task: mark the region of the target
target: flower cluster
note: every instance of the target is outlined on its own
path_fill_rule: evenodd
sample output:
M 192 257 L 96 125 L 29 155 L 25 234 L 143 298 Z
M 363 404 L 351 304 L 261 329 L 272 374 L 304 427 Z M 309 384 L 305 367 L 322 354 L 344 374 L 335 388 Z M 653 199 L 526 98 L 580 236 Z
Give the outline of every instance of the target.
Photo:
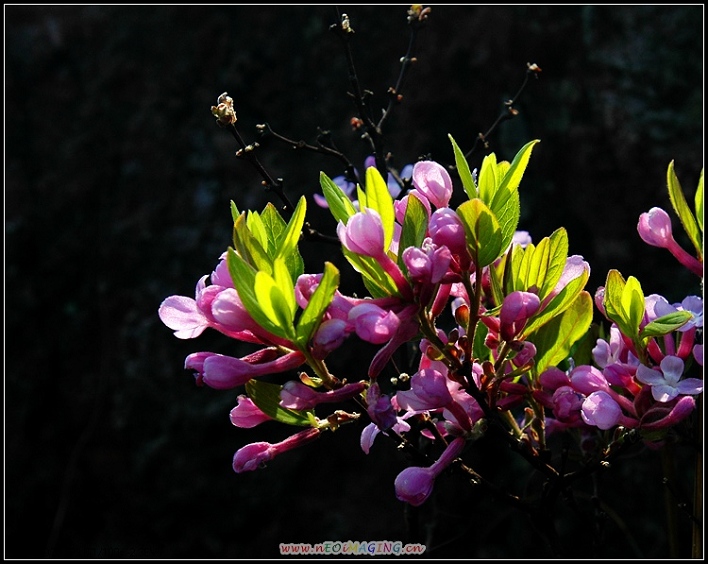
M 194 373 L 198 384 L 222 390 L 239 389 L 238 402 L 229 415 L 234 426 L 248 428 L 274 421 L 301 429 L 277 445 L 259 441 L 237 450 L 232 463 L 236 473 L 259 469 L 279 454 L 304 445 L 346 424 L 367 420 L 361 431 L 361 447 L 366 454 L 380 434 L 412 449 L 413 432 L 436 446 L 439 457 L 427 466 L 410 466 L 400 473 L 394 484 L 396 497 L 415 506 L 427 501 L 436 479 L 447 467 L 460 464 L 466 447 L 485 432 L 491 420 L 501 425 L 529 460 L 548 460 L 549 438 L 563 432 L 574 438 L 582 456 L 609 456 L 628 433 L 637 434 L 646 444 L 657 447 L 693 413 L 703 385 L 695 366 L 702 366 L 702 297 L 694 294 L 674 303 L 659 295 L 645 295 L 638 280 L 611 270 L 604 286 L 591 295 L 585 288 L 591 268 L 582 256 L 569 254 L 569 240 L 563 227 L 534 244 L 527 232 L 519 231 L 519 186 L 536 141 L 525 144 L 511 162 L 499 161 L 493 153 L 485 158 L 478 175 L 472 173 L 457 144 L 451 139 L 465 201 L 455 208 L 450 207 L 454 184 L 447 168 L 426 159 L 404 169 L 406 190 L 368 165 L 361 186 L 321 174 L 322 195 L 316 201 L 332 213 L 342 252 L 372 295 L 360 299 L 339 291 L 339 271 L 329 262 L 320 273 L 306 273 L 298 247 L 306 213 L 306 199 L 301 198 L 287 222 L 270 203 L 263 211 L 242 213 L 232 204 L 234 243 L 221 257 L 214 271 L 198 281 L 195 297 L 171 296 L 160 305 L 159 318 L 182 339 L 195 338 L 208 328 L 257 348 L 242 359 L 213 352 L 196 352 L 187 356 L 184 367 Z M 697 252 L 692 256 L 673 239 L 669 215 L 656 207 L 640 217 L 637 231 L 647 244 L 665 248 L 702 281 L 702 176 L 694 215 L 685 203 L 675 208 Z M 326 361 L 333 352 L 358 340 L 374 345 L 377 352 L 344 380 L 331 373 Z M 383 378 L 399 348 L 413 341 L 420 352 L 409 372 Z M 595 307 L 607 321 L 586 358 L 576 346 L 590 335 Z M 673 202 L 683 197 L 672 167 L 668 168 Z

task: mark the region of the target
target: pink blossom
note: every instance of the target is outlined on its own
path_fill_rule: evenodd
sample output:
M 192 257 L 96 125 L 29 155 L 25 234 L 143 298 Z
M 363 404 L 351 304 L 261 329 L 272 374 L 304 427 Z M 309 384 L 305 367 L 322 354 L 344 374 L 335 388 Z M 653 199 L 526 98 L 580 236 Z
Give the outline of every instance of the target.
M 529 292 L 515 291 L 504 298 L 499 317 L 500 321 L 500 334 L 502 338 L 507 341 L 511 340 L 515 337 L 522 331 L 528 320 L 532 316 L 537 312 L 540 306 L 540 301 L 537 295 Z
M 230 412 L 230 420 L 233 425 L 240 428 L 252 428 L 266 421 L 272 420 L 272 418 L 261 411 L 248 396 L 242 394 L 238 396 L 238 403 Z
M 703 267 L 702 262 L 692 256 L 681 247 L 675 240 L 672 233 L 671 218 L 662 208 L 654 207 L 647 212 L 641 214 L 639 220 L 637 227 L 638 232 L 643 241 L 652 246 L 666 249 L 684 266 L 702 278 L 703 276 Z
M 293 369 L 303 364 L 306 360 L 304 354 L 298 351 L 294 351 L 281 356 L 275 347 L 269 347 L 241 358 L 236 358 L 215 353 L 203 352 L 190 354 L 185 361 L 185 369 L 190 369 L 196 372 L 198 383 L 202 382 L 215 389 L 225 390 L 234 388 L 244 384 L 252 378 L 269 374 L 283 372 Z
M 397 498 L 414 506 L 418 506 L 425 502 L 432 492 L 435 480 L 461 453 L 465 445 L 465 439 L 458 437 L 450 442 L 438 460 L 429 467 L 409 467 L 402 471 L 395 480 L 394 485 Z
M 429 228 L 430 237 L 435 244 L 448 247 L 453 255 L 468 257 L 465 229 L 461 221 L 455 212 L 451 208 L 443 207 L 435 210 L 430 219 Z
M 592 393 L 583 401 L 581 411 L 581 416 L 588 425 L 596 426 L 602 430 L 606 430 L 620 424 L 628 428 L 634 428 L 638 425 L 638 421 L 629 418 L 622 413 L 622 409 L 616 401 L 605 391 L 597 391 Z
M 380 215 L 374 209 L 367 209 L 366 212 L 359 212 L 350 217 L 346 225 L 340 221 L 337 227 L 337 233 L 341 243 L 348 251 L 358 254 L 375 258 L 379 258 L 385 252 L 384 247 L 384 233 L 382 221 Z
M 392 311 L 387 311 L 372 303 L 362 303 L 355 306 L 349 311 L 348 320 L 352 323 L 357 334 L 363 340 L 375 344 L 382 344 L 390 340 L 394 335 L 398 329 L 400 321 L 396 314 Z
M 420 161 L 414 164 L 412 175 L 413 185 L 429 199 L 432 204 L 438 208 L 442 208 L 447 206 L 451 197 L 453 188 L 450 176 L 446 169 L 441 165 L 433 161 Z
M 366 389 L 366 384 L 362 382 L 346 384 L 340 388 L 324 392 L 317 392 L 312 388 L 298 381 L 291 380 L 285 383 L 282 388 L 280 394 L 280 403 L 281 407 L 298 410 L 307 410 L 312 409 L 317 405 L 323 403 L 336 403 L 350 399 L 360 394 Z
M 252 443 L 243 447 L 236 452 L 233 458 L 233 468 L 235 472 L 239 473 L 247 471 L 253 471 L 263 467 L 276 456 L 283 453 L 313 441 L 319 437 L 320 430 L 315 428 L 309 428 L 287 438 L 281 442 L 273 444 L 266 442 L 258 442 Z

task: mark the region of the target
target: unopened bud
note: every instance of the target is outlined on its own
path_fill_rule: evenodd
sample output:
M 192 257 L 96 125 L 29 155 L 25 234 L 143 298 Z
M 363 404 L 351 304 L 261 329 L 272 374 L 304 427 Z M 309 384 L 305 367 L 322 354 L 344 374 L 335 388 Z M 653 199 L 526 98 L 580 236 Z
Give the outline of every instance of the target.
M 542 70 L 537 64 L 533 63 L 527 63 L 527 65 L 528 71 L 533 72 L 538 74 L 543 71 Z
M 217 106 L 212 106 L 211 109 L 212 115 L 217 118 L 217 122 L 221 125 L 233 125 L 237 120 L 235 111 L 233 107 L 233 99 L 224 92 L 217 98 Z

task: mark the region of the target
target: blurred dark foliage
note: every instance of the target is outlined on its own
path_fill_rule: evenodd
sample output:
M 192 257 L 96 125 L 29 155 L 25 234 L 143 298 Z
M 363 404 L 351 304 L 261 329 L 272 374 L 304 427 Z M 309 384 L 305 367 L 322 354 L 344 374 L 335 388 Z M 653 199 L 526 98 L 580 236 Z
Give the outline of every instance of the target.
M 266 470 L 237 476 L 230 468 L 232 452 L 252 440 L 280 440 L 290 431 L 274 424 L 243 431 L 230 426 L 228 415 L 238 393 L 198 388 L 181 366 L 185 355 L 202 349 L 242 355 L 239 346 L 212 332 L 187 342 L 177 340 L 156 316 L 160 301 L 172 294 L 192 295 L 199 276 L 210 273 L 231 239 L 230 199 L 242 209 L 261 209 L 271 198 L 247 163 L 234 158 L 235 141 L 216 125 L 208 109 L 225 90 L 234 98 L 242 135 L 255 141 L 255 124 L 267 122 L 283 136 L 314 142 L 319 128 L 330 130 L 338 146 L 360 167 L 368 151 L 348 123 L 353 114 L 343 48 L 327 28 L 337 20 L 332 6 L 5 6 L 5 265 L 6 341 L 5 427 L 6 557 L 13 558 L 256 558 L 278 556 L 278 543 L 382 539 L 426 542 L 430 557 L 497 558 L 548 558 L 550 554 L 525 517 L 451 475 L 440 479 L 435 498 L 413 512 L 395 499 L 392 482 L 406 460 L 382 437 L 368 457 L 358 448 L 360 426 L 351 426 L 275 461 Z M 664 174 L 671 159 L 689 198 L 695 190 L 703 159 L 703 6 L 436 6 L 418 41 L 417 61 L 403 85 L 404 99 L 386 124 L 386 146 L 401 167 L 425 154 L 446 164 L 453 161 L 448 132 L 467 151 L 520 86 L 529 61 L 544 69 L 539 80 L 530 82 L 516 106 L 521 114 L 493 132 L 489 150 L 508 160 L 528 139 L 541 138 L 521 186 L 522 225 L 537 241 L 562 225 L 568 229 L 572 253 L 582 254 L 593 267 L 589 291 L 602 284 L 609 268 L 640 278 L 646 293 L 660 293 L 673 300 L 699 291 L 665 251 L 646 247 L 635 232 L 638 215 L 653 206 L 669 207 Z M 578 487 L 578 500 L 598 513 L 569 514 L 559 506 L 561 541 L 569 557 L 649 558 L 688 554 L 690 519 L 679 511 L 682 546 L 672 554 L 667 535 L 664 476 L 658 453 L 637 448 L 631 457 Z M 405 6 L 345 6 L 355 31 L 354 56 L 360 80 L 383 108 L 408 44 Z M 274 177 L 283 177 L 289 196 L 308 195 L 309 221 L 320 231 L 333 233 L 334 220 L 312 203 L 320 169 L 333 177 L 343 171 L 339 161 L 264 140 L 260 158 Z M 482 472 L 521 495 L 529 470 L 491 439 L 471 450 Z M 336 247 L 310 242 L 303 247 L 308 272 L 316 272 L 327 259 L 344 266 Z M 371 350 L 349 346 L 331 360 L 334 370 L 362 372 Z M 690 496 L 692 452 L 676 448 L 678 490 Z M 356 281 L 344 277 L 343 290 L 356 291 Z M 475 167 L 484 155 L 480 150 L 471 159 Z

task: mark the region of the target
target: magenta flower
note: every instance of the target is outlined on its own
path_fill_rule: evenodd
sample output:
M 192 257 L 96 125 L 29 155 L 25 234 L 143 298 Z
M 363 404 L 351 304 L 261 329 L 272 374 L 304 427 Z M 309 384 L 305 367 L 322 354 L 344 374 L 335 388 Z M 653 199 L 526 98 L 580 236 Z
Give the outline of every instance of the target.
M 348 318 L 349 322 L 352 323 L 357 334 L 364 341 L 375 344 L 382 344 L 387 342 L 394 336 L 400 325 L 400 321 L 396 314 L 392 311 L 387 311 L 373 303 L 362 303 L 355 306 L 349 311 Z
M 409 276 L 412 281 L 423 284 L 436 284 L 441 281 L 446 275 L 452 259 L 450 249 L 445 246 L 439 246 L 434 243 L 431 238 L 426 238 L 423 242 L 420 248 L 416 247 L 409 247 L 403 251 L 402 257 L 408 271 Z
M 312 409 L 317 405 L 323 403 L 336 403 L 350 399 L 360 394 L 366 389 L 366 384 L 362 382 L 346 384 L 340 388 L 324 392 L 317 392 L 312 388 L 298 381 L 292 380 L 285 383 L 282 388 L 280 394 L 280 406 L 286 408 L 298 410 L 307 410 Z
M 442 208 L 447 206 L 451 197 L 453 188 L 452 181 L 446 169 L 441 165 L 433 161 L 420 161 L 414 164 L 412 175 L 413 185 L 422 193 L 427 197 L 430 202 L 438 208 Z
M 309 428 L 285 439 L 284 441 L 274 444 L 266 442 L 257 442 L 244 446 L 235 453 L 233 460 L 233 468 L 235 472 L 239 473 L 247 471 L 253 471 L 263 467 L 276 456 L 283 453 L 313 441 L 318 438 L 320 434 L 320 430 L 315 428 Z
M 240 428 L 252 428 L 266 421 L 273 419 L 259 409 L 248 396 L 242 394 L 238 396 L 238 404 L 230 411 L 230 420 L 233 425 Z
M 269 347 L 241 358 L 236 358 L 215 353 L 203 352 L 190 354 L 185 361 L 185 369 L 190 369 L 196 372 L 197 382 L 206 384 L 215 389 L 223 390 L 230 389 L 243 385 L 252 378 L 269 374 L 284 372 L 296 368 L 304 363 L 306 359 L 303 353 L 296 351 L 281 356 L 275 347 Z
M 515 337 L 522 331 L 530 317 L 534 315 L 539 309 L 540 305 L 540 301 L 537 295 L 529 292 L 515 291 L 504 298 L 499 317 L 500 321 L 500 334 L 503 340 L 507 341 L 511 340 Z
M 461 386 L 448 378 L 446 368 L 442 364 L 439 370 L 435 368 L 424 368 L 415 373 L 411 378 L 411 390 L 397 392 L 395 396 L 395 403 L 399 408 L 414 412 L 433 411 L 442 409 L 447 410 L 447 414 L 453 417 L 457 425 L 466 431 L 471 429 L 472 417 L 477 415 L 476 402 L 463 390 L 459 390 Z
M 662 403 L 656 404 L 646 411 L 641 420 L 640 429 L 647 431 L 653 431 L 668 428 L 674 426 L 689 416 L 695 408 L 695 401 L 693 397 L 689 396 L 683 396 L 672 405 L 671 403 Z
M 650 211 L 641 214 L 639 220 L 637 227 L 638 232 L 643 241 L 652 246 L 666 249 L 684 266 L 702 278 L 703 274 L 702 262 L 698 260 L 683 249 L 675 240 L 672 233 L 672 229 L 671 220 L 668 214 L 662 209 L 654 206 Z
M 679 395 L 696 395 L 701 393 L 703 388 L 702 380 L 694 378 L 681 379 L 684 369 L 684 362 L 681 358 L 674 356 L 667 356 L 660 362 L 660 370 L 652 369 L 642 365 L 638 366 L 635 378 L 644 384 L 651 386 L 652 395 L 655 400 L 659 402 L 667 402 L 675 398 Z
M 465 445 L 465 440 L 458 436 L 449 443 L 439 459 L 429 467 L 409 467 L 402 471 L 395 480 L 394 484 L 397 498 L 414 506 L 418 506 L 425 502 L 432 492 L 435 480 L 461 453 Z
M 453 255 L 464 257 L 468 256 L 465 230 L 461 221 L 455 212 L 451 208 L 443 207 L 435 210 L 430 218 L 429 227 L 429 233 L 432 240 L 436 245 L 448 247 Z
M 322 361 L 328 354 L 340 347 L 353 330 L 350 324 L 344 320 L 335 318 L 324 321 L 317 330 L 313 338 L 313 346 L 312 351 L 314 356 Z

